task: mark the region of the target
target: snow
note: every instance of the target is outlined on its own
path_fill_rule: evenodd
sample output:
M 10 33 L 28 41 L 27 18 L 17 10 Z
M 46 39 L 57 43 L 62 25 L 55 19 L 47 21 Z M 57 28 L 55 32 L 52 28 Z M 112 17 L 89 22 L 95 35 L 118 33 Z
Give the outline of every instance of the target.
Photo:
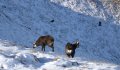
M 113 3 L 108 0 L 36 0 L 32 1 L 28 0 L 0 0 L 0 69 L 11 70 L 65 70 L 101 70 L 99 69 L 108 70 L 119 70 L 120 66 L 119 67 L 120 61 L 120 51 L 119 53 L 120 47 L 119 49 L 120 43 L 120 38 L 119 13 L 119 7 Z M 40 36 L 44 35 L 48 35 L 48 34 L 53 36 L 55 40 L 55 53 L 51 52 L 51 48 L 47 47 L 46 48 L 46 52 L 41 52 L 41 47 L 40 47 L 33 49 L 33 44 L 37 39 Z M 68 42 L 72 42 L 76 40 L 77 39 L 81 40 L 80 41 L 80 47 L 76 49 L 76 51 L 75 58 L 68 58 L 66 57 L 64 52 L 65 44 Z M 101 20 L 102 26 L 98 26 L 98 24 Z M 54 20 L 54 22 L 50 21 Z
M 25 48 L 21 49 L 22 45 L 21 47 L 16 45 L 17 46 L 5 46 L 1 45 L 0 43 L 1 46 L 0 47 L 1 52 L 0 55 L 0 69 L 3 70 L 96 70 L 100 69 L 109 70 L 116 70 L 119 66 L 114 64 L 97 61 L 98 62 L 94 61 L 90 61 L 83 59 L 79 58 L 81 57 L 69 58 L 64 55 L 59 55 L 55 53 L 47 52 L 49 53 L 44 52 L 36 51 L 33 49 L 29 48 Z M 12 50 L 16 50 L 16 52 L 14 51 Z M 5 42 L 1 43 L 3 44 Z

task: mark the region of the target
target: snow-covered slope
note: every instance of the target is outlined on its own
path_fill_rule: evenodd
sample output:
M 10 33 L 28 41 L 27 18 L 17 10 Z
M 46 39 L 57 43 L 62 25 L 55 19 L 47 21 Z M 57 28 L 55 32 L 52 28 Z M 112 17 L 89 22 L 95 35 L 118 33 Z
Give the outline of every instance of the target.
M 78 57 L 78 58 L 71 59 L 66 57 L 67 56 L 62 55 L 58 55 L 54 53 L 49 53 L 51 52 L 47 53 L 39 52 L 29 48 L 25 48 L 21 46 L 14 45 L 6 41 L 0 41 L 0 70 L 97 70 L 101 69 L 108 70 L 119 70 L 119 66 L 117 65 L 112 64 L 108 63 L 110 64 L 103 62 L 95 62 L 94 60 L 94 62 L 83 60 L 82 59 Z
M 119 53 L 120 47 L 119 49 L 120 43 L 120 27 L 117 22 L 120 20 L 116 20 L 118 13 L 117 15 L 113 14 L 113 10 L 111 14 L 111 9 L 114 10 L 114 8 L 108 8 L 109 5 L 107 1 L 99 0 L 33 0 L 35 1 L 27 0 L 0 0 L 0 39 L 3 40 L 7 40 L 23 46 L 31 48 L 33 43 L 39 36 L 44 35 L 50 34 L 51 35 L 55 38 L 55 51 L 56 53 L 64 55 L 64 47 L 67 42 L 72 42 L 76 39 L 80 39 L 80 46 L 81 47 L 76 50 L 76 56 L 74 57 L 79 57 L 86 60 L 93 61 L 102 61 L 110 63 L 119 64 L 120 62 L 120 51 Z M 98 22 L 102 22 L 102 26 L 98 26 Z M 47 46 L 47 52 L 51 51 Z M 54 20 L 54 22 L 50 21 Z
M 119 23 L 120 19 L 120 12 L 119 14 L 120 10 L 120 6 L 119 8 L 120 2 L 119 0 L 51 0 L 51 1 L 61 5 L 69 8 L 76 12 L 78 12 L 86 15 L 90 15 L 91 16 L 100 18 L 106 20 L 106 22 L 114 22 L 114 24 L 119 24 L 120 22 Z

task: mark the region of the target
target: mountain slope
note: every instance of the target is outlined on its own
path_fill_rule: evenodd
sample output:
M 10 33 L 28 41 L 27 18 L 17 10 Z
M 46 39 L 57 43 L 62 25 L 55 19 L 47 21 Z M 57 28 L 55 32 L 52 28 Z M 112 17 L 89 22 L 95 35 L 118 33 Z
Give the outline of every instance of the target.
M 120 47 L 119 49 L 120 43 L 119 44 L 120 38 L 120 26 L 116 25 L 116 21 L 113 16 L 113 15 L 115 15 L 110 13 L 109 9 L 106 9 L 102 1 L 93 0 L 37 0 L 33 1 L 27 0 L 11 0 L 9 1 L 5 0 L 1 0 L 0 3 L 0 39 L 3 40 L 8 40 L 17 44 L 27 47 L 31 48 L 33 46 L 32 45 L 39 36 L 44 35 L 50 34 L 51 35 L 55 38 L 55 52 L 60 54 L 64 54 L 64 47 L 67 42 L 72 42 L 76 39 L 80 39 L 80 48 L 76 50 L 76 57 L 80 57 L 87 60 L 94 61 L 102 61 L 111 63 L 118 64 L 120 63 L 120 51 L 119 53 Z M 98 22 L 102 22 L 102 26 L 98 26 Z M 48 51 L 52 51 L 48 48 L 47 49 Z M 51 20 L 55 20 L 52 23 Z

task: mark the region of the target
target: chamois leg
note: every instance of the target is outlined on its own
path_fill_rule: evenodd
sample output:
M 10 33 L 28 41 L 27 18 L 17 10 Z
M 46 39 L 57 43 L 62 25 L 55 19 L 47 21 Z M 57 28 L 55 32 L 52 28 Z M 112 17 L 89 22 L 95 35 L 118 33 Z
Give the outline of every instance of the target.
M 45 45 L 42 45 L 42 49 L 40 50 L 45 51 Z
M 54 52 L 54 47 L 52 47 L 52 52 Z
M 52 52 L 54 52 L 54 46 L 53 45 L 55 44 L 50 44 L 52 45 L 47 45 L 52 48 Z
M 72 59 L 74 56 L 75 55 L 71 55 Z
M 41 51 L 43 51 L 43 47 L 42 45 Z
M 45 52 L 45 46 L 43 47 L 44 49 Z
M 67 55 L 70 59 L 70 54 L 68 54 Z
M 73 51 L 73 53 L 71 55 L 72 59 L 74 57 L 75 53 L 75 51 Z

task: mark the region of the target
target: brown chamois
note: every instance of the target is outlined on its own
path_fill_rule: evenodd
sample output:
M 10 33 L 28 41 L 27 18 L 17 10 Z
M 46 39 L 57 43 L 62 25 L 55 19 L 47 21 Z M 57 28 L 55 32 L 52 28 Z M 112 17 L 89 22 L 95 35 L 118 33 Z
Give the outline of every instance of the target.
M 45 46 L 47 45 L 52 48 L 53 53 L 54 51 L 54 38 L 52 36 L 48 35 L 44 36 L 40 36 L 37 41 L 33 44 L 33 48 L 35 48 L 39 46 L 42 46 L 42 49 L 40 50 L 45 51 Z

